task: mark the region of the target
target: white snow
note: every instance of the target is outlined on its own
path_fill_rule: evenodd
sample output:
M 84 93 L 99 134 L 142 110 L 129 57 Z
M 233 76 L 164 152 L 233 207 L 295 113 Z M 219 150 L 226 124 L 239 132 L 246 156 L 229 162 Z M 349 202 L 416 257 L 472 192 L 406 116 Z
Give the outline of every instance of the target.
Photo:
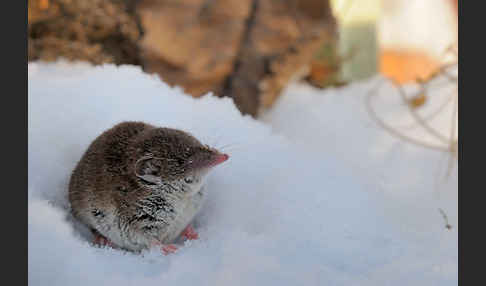
M 230 99 L 207 96 L 197 99 L 182 95 L 181 89 L 171 88 L 154 76 L 145 74 L 137 67 L 94 66 L 59 62 L 55 64 L 30 63 L 28 69 L 28 137 L 29 172 L 28 177 L 29 285 L 329 285 L 457 285 L 457 167 L 446 182 L 440 174 L 448 159 L 444 153 L 411 146 L 392 137 L 376 126 L 364 109 L 363 95 L 373 82 L 359 83 L 337 90 L 316 90 L 303 85 L 292 85 L 269 114 L 264 115 L 264 123 L 240 115 Z M 230 154 L 230 159 L 215 170 L 207 184 L 210 194 L 196 225 L 201 239 L 186 243 L 177 253 L 167 256 L 155 251 L 139 255 L 92 246 L 86 233 L 68 214 L 67 185 L 71 171 L 91 141 L 104 130 L 123 120 L 139 120 L 158 125 L 183 129 L 192 133 L 202 141 Z M 437 207 L 443 208 L 454 228 L 446 230 Z

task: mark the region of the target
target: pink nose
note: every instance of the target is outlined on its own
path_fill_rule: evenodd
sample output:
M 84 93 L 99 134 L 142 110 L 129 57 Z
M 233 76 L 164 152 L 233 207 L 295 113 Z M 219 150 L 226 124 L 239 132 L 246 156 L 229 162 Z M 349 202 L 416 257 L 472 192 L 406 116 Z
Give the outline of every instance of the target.
M 215 159 L 212 164 L 214 166 L 222 163 L 229 159 L 229 155 L 225 154 L 220 154 L 222 153 L 218 154 L 215 158 Z

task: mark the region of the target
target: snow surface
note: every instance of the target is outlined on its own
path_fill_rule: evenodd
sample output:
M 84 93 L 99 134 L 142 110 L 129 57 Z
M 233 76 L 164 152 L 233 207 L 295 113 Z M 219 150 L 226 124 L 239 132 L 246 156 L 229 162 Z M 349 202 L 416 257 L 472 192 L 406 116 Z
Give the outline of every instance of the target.
M 373 81 L 336 90 L 320 91 L 301 85 L 292 85 L 269 114 L 264 115 L 264 123 L 240 115 L 230 99 L 207 96 L 197 99 L 182 95 L 181 89 L 170 88 L 155 76 L 144 74 L 137 66 L 94 66 L 59 62 L 55 64 L 30 63 L 28 69 L 29 156 L 28 185 L 28 275 L 29 285 L 332 285 L 457 285 L 457 167 L 446 182 L 438 172 L 448 162 L 445 154 L 408 145 L 393 138 L 375 125 L 364 110 L 362 96 Z M 196 223 L 201 239 L 187 243 L 176 253 L 166 257 L 156 250 L 138 255 L 106 248 L 93 247 L 82 227 L 72 221 L 68 213 L 67 186 L 71 171 L 91 141 L 103 131 L 123 120 L 138 120 L 157 125 L 183 129 L 192 133 L 202 141 L 230 154 L 230 160 L 215 169 L 208 182 L 209 197 Z M 453 228 L 447 231 L 437 207 L 445 209 Z

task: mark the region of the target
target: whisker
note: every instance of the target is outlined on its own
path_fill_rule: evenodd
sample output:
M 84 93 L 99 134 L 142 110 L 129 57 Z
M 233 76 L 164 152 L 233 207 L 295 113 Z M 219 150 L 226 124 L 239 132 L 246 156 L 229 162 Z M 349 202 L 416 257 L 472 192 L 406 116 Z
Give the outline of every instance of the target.
M 226 148 L 229 148 L 237 146 L 237 145 L 233 143 L 228 143 L 230 144 L 226 144 L 221 146 L 216 147 L 220 150 L 222 150 Z
M 226 144 L 219 147 L 217 149 L 224 152 L 232 151 L 236 150 L 240 150 L 245 149 L 243 144 L 233 143 L 228 143 L 230 144 Z

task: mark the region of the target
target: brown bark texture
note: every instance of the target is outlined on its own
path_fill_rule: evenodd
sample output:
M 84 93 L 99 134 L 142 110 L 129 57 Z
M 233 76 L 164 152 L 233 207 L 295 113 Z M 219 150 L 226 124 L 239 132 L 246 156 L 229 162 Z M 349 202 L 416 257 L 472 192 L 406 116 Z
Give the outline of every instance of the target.
M 29 60 L 52 60 L 62 57 L 72 60 L 85 60 L 97 64 L 103 63 L 130 64 L 141 65 L 146 72 L 159 74 L 161 78 L 169 84 L 183 87 L 186 92 L 196 97 L 211 92 L 219 96 L 230 96 L 242 113 L 257 116 L 261 110 L 271 106 L 281 91 L 291 79 L 304 73 L 315 53 L 324 43 L 335 40 L 335 21 L 332 15 L 328 0 L 37 0 L 29 0 Z
M 37 60 L 51 61 L 60 58 L 64 58 L 68 60 L 75 60 L 88 61 L 94 64 L 110 63 L 123 64 L 140 64 L 138 42 L 141 37 L 141 30 L 138 24 L 133 8 L 133 1 L 121 0 L 28 0 L 28 61 Z

